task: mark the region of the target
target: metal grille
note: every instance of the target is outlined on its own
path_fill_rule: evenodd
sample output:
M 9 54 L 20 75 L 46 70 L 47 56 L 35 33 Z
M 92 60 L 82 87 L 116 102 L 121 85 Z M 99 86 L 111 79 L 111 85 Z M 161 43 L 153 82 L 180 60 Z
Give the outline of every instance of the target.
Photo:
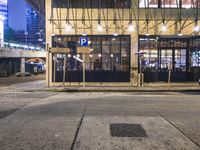
M 110 132 L 111 136 L 116 137 L 147 137 L 147 135 L 145 131 L 141 125 L 139 124 L 110 124 Z

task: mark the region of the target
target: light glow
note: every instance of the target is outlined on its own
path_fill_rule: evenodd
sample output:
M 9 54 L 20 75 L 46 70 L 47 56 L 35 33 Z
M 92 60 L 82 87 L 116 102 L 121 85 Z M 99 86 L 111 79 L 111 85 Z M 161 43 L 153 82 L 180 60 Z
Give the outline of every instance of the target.
M 70 32 L 72 29 L 72 28 L 71 24 L 67 23 L 65 26 L 65 28 L 66 32 Z
M 199 32 L 200 28 L 199 25 L 196 25 L 194 28 L 195 33 L 196 32 Z
M 102 32 L 103 30 L 103 28 L 101 24 L 98 24 L 97 26 L 97 30 L 98 32 Z
M 132 23 L 131 22 L 128 26 L 128 30 L 129 32 L 133 32 L 134 31 L 134 27 Z

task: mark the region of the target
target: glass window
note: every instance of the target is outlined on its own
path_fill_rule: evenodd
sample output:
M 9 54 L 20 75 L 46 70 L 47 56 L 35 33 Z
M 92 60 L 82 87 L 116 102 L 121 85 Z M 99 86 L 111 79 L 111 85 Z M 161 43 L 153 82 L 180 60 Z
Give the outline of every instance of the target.
M 175 67 L 174 71 L 178 72 L 185 71 L 186 71 L 186 50 L 184 49 L 176 49 L 175 52 L 175 58 L 174 63 Z
M 191 52 L 191 66 L 194 67 L 200 67 L 200 50 L 196 51 Z

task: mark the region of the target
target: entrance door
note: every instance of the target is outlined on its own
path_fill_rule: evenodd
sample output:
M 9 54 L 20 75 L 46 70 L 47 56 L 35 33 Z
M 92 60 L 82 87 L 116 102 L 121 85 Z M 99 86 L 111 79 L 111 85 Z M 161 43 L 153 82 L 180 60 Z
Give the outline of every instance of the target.
M 186 49 L 162 49 L 160 50 L 159 59 L 160 64 L 159 66 L 160 70 L 159 77 L 160 81 L 167 81 L 168 75 L 169 64 L 171 63 L 172 67 L 172 81 L 176 81 L 178 82 L 182 81 L 186 81 Z

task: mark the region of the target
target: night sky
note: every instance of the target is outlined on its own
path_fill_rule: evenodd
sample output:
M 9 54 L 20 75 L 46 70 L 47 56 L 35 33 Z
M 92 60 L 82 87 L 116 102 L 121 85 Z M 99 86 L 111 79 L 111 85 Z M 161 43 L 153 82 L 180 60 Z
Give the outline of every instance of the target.
M 9 24 L 12 29 L 17 30 L 26 30 L 26 4 L 24 0 L 8 0 L 8 6 L 9 20 Z

